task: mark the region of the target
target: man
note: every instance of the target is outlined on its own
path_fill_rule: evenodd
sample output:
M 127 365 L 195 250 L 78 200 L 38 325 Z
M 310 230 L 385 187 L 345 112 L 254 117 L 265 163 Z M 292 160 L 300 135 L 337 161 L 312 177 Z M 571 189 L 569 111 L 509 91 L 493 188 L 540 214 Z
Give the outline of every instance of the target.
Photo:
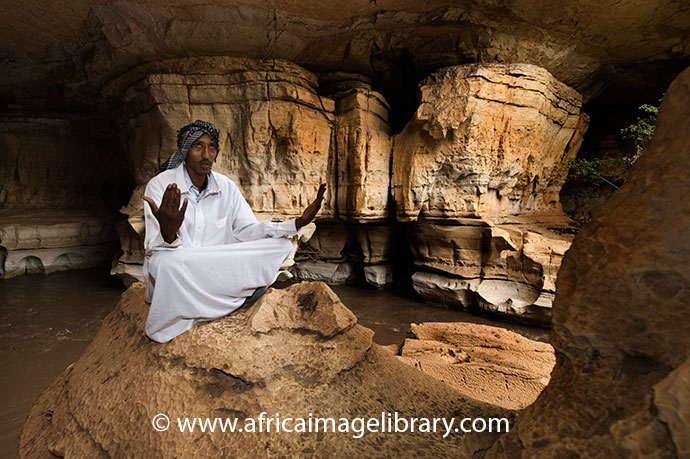
M 292 244 L 285 236 L 296 234 L 299 228 L 311 222 L 320 208 L 326 185 L 320 185 L 315 201 L 308 206 L 301 217 L 283 222 L 259 223 L 237 186 L 227 177 L 211 170 L 219 152 L 218 132 L 212 124 L 198 120 L 178 131 L 178 150 L 162 165 L 160 173 L 148 182 L 144 195 L 146 232 L 144 245 L 146 254 L 143 270 L 147 285 L 146 299 L 151 305 L 145 327 L 146 333 L 152 340 L 163 343 L 188 330 L 198 321 L 212 320 L 226 315 L 238 308 L 257 290 L 269 285 L 274 281 L 280 266 L 292 251 Z

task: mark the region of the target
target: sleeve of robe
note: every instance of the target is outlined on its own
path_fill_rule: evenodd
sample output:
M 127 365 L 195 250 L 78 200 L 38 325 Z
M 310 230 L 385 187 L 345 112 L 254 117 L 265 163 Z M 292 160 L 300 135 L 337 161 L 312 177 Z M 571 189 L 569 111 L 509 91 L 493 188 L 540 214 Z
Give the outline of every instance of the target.
M 291 219 L 283 222 L 259 222 L 241 193 L 237 187 L 233 182 L 232 191 L 233 189 L 232 202 L 233 213 L 231 225 L 234 237 L 243 242 L 266 238 L 287 236 L 297 234 L 295 219 Z
M 172 243 L 168 243 L 164 240 L 160 230 L 160 226 L 158 221 L 153 214 L 151 207 L 147 202 L 144 202 L 145 228 L 144 250 L 147 252 L 160 248 L 175 248 L 182 245 L 178 232 L 175 239 Z M 160 181 L 152 180 L 147 185 L 145 191 L 144 196 L 150 197 L 159 207 L 160 205 L 165 188 L 164 184 Z

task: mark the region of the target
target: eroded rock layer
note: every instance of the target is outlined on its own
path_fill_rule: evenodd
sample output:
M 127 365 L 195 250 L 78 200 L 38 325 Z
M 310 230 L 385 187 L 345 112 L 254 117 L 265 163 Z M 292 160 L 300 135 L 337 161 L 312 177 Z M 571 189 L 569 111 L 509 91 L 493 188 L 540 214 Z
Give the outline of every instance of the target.
M 562 81 L 591 96 L 599 93 L 605 85 L 635 90 L 660 80 L 667 84 L 669 74 L 690 61 L 688 34 L 690 9 L 686 3 L 673 0 L 642 2 L 630 0 L 609 0 L 583 2 L 522 0 L 518 2 L 392 0 L 333 2 L 275 0 L 269 3 L 240 0 L 209 0 L 201 5 L 173 0 L 154 0 L 144 4 L 130 1 L 74 0 L 67 9 L 62 3 L 38 0 L 29 4 L 10 1 L 1 21 L 0 40 L 4 45 L 4 71 L 0 76 L 0 90 L 17 103 L 32 105 L 60 104 L 93 106 L 103 84 L 135 66 L 165 57 L 220 55 L 289 60 L 313 70 L 356 72 L 379 78 L 379 85 L 397 86 L 413 71 L 427 73 L 439 68 L 469 62 L 529 62 L 545 68 Z
M 451 67 L 436 72 L 420 84 L 421 102 L 413 119 L 395 139 L 392 190 L 397 206 L 397 215 L 400 220 L 437 219 L 453 219 L 468 217 L 515 215 L 531 212 L 547 212 L 560 211 L 558 194 L 565 178 L 564 161 L 575 156 L 587 126 L 587 117 L 580 113 L 582 99 L 579 93 L 558 81 L 542 68 L 524 64 L 486 64 Z
M 563 165 L 576 154 L 587 126 L 587 116 L 580 112 L 581 97 L 577 92 L 556 80 L 546 70 L 530 65 L 469 65 L 443 69 L 420 83 L 421 103 L 414 118 L 394 140 L 392 189 L 399 221 L 414 221 L 409 238 L 414 264 L 423 269 L 413 275 L 413 286 L 418 293 L 429 300 L 482 309 L 548 323 L 558 268 L 572 238 L 567 233 L 570 220 L 562 213 L 558 195 L 568 169 Z
M 4 116 L 0 119 L 0 279 L 27 273 L 48 273 L 59 270 L 79 269 L 108 264 L 116 250 L 113 227 L 117 218 L 116 212 L 108 209 L 108 205 L 118 205 L 130 191 L 123 162 L 106 121 L 66 115 L 26 113 L 22 115 Z
M 125 101 L 119 109 L 121 135 L 137 185 L 128 206 L 121 211 L 128 216 L 129 225 L 117 228 L 125 250 L 112 272 L 137 279 L 136 266 L 143 261 L 141 250 L 135 250 L 143 234 L 143 190 L 147 182 L 176 148 L 176 130 L 195 119 L 209 120 L 221 128 L 220 155 L 214 169 L 228 176 L 237 183 L 258 218 L 262 220 L 282 220 L 299 216 L 315 195 L 320 183 L 326 183 L 330 189 L 318 218 L 327 225 L 317 232 L 317 240 L 307 252 L 315 260 L 292 270 L 298 279 L 344 282 L 352 278 L 352 269 L 341 253 L 348 239 L 346 227 L 338 235 L 329 229 L 328 221 L 340 216 L 354 222 L 380 221 L 388 216 L 389 163 L 391 153 L 387 103 L 380 94 L 372 91 L 366 78 L 357 75 L 331 74 L 324 77 L 330 97 L 317 94 L 319 82 L 315 74 L 289 62 L 217 57 L 170 60 L 139 67 L 110 84 L 103 95 L 105 100 Z
M 382 412 L 397 412 L 402 416 L 454 416 L 460 413 L 475 416 L 511 416 L 510 412 L 462 396 L 459 392 L 404 364 L 372 342 L 372 331 L 357 324 L 356 318 L 324 283 L 300 283 L 283 290 L 269 290 L 255 305 L 218 320 L 199 325 L 162 346 L 147 339 L 142 331 L 148 309 L 143 300 L 144 285 L 136 282 L 125 294 L 80 359 L 68 368 L 44 393 L 32 409 L 21 436 L 20 457 L 181 456 L 251 457 L 276 456 L 408 455 L 413 450 L 436 456 L 446 456 L 488 447 L 497 434 L 464 435 L 454 432 L 445 439 L 419 432 L 402 434 L 367 433 L 358 439 L 347 433 L 330 432 L 285 433 L 267 432 L 264 420 L 263 432 L 230 432 L 182 433 L 176 425 L 176 417 L 222 417 L 238 420 L 243 427 L 247 418 L 271 417 L 278 413 L 282 419 L 289 417 L 380 418 Z M 159 412 L 168 415 L 172 423 L 166 432 L 154 431 L 152 420 Z

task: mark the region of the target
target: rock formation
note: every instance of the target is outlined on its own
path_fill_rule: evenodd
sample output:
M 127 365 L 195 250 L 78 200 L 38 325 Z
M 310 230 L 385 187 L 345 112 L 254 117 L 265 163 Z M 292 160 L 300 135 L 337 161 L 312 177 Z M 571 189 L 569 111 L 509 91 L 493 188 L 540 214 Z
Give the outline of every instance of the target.
M 223 55 L 268 59 L 286 59 L 313 70 L 344 71 L 374 76 L 390 90 L 403 87 L 409 71 L 427 74 L 438 68 L 472 62 L 529 62 L 545 68 L 555 77 L 590 97 L 607 85 L 629 90 L 660 81 L 667 85 L 669 72 L 677 71 L 678 64 L 689 61 L 687 38 L 690 10 L 685 3 L 672 0 L 641 2 L 610 0 L 576 3 L 559 0 L 545 5 L 540 1 L 496 2 L 434 0 L 423 3 L 414 1 L 364 0 L 335 3 L 295 2 L 280 0 L 265 4 L 240 0 L 210 0 L 202 5 L 160 0 L 145 5 L 129 1 L 116 2 L 76 0 L 67 9 L 62 4 L 41 0 L 29 5 L 7 7 L 0 30 L 5 71 L 0 76 L 0 90 L 16 103 L 31 104 L 95 106 L 94 97 L 105 83 L 139 64 L 166 58 Z
M 517 426 L 486 454 L 490 458 L 510 456 L 557 457 L 594 455 L 612 457 L 687 457 L 690 453 L 688 438 L 690 427 L 688 420 L 688 360 L 690 356 L 690 328 L 685 318 L 690 300 L 690 252 L 686 249 L 690 235 L 690 143 L 690 69 L 686 69 L 671 85 L 663 100 L 654 137 L 632 169 L 628 181 L 601 207 L 594 212 L 592 219 L 579 233 L 565 258 L 559 274 L 553 316 L 557 362 L 550 383 L 534 404 L 522 411 Z
M 472 65 L 446 68 L 433 74 L 421 84 L 421 106 L 401 135 L 393 136 L 389 121 L 390 108 L 381 94 L 371 89 L 371 81 L 364 76 L 329 71 L 318 76 L 290 62 L 217 56 L 162 60 L 140 65 L 106 84 L 99 101 L 117 112 L 116 126 L 135 185 L 128 204 L 120 210 L 126 217 L 115 225 L 122 250 L 112 270 L 128 283 L 141 279 L 144 186 L 176 148 L 176 129 L 196 119 L 207 119 L 221 127 L 220 156 L 214 169 L 234 179 L 260 220 L 282 220 L 299 216 L 322 182 L 330 187 L 311 243 L 304 241 L 291 272 L 296 279 L 342 283 L 362 279 L 379 288 L 391 285 L 401 243 L 409 246 L 417 272 L 412 278 L 415 290 L 428 299 L 462 307 L 474 307 L 548 323 L 555 275 L 570 238 L 560 233 L 569 223 L 560 210 L 558 195 L 565 171 L 561 163 L 575 154 L 586 126 L 586 115 L 580 113 L 581 96 L 539 67 L 528 65 Z M 88 254 L 105 241 L 83 239 L 71 253 Z M 26 270 L 16 253 L 6 255 L 7 272 Z M 31 243 L 9 238 L 3 247 L 11 251 L 30 247 Z M 66 267 L 79 264 L 62 258 L 45 264 Z M 403 236 L 394 234 L 405 227 L 391 221 L 414 222 Z M 46 195 L 65 206 L 70 196 Z M 395 202 L 396 216 L 388 204 Z
M 49 273 L 57 270 L 85 268 L 108 263 L 116 249 L 113 243 L 113 229 L 117 216 L 107 205 L 117 204 L 129 190 L 127 176 L 119 151 L 108 132 L 109 124 L 104 120 L 46 113 L 39 115 L 26 113 L 0 116 L 0 279 L 31 272 Z
M 141 253 L 135 249 L 142 237 L 143 221 L 142 193 L 146 183 L 175 149 L 176 129 L 198 118 L 208 120 L 221 127 L 220 156 L 214 169 L 227 175 L 238 184 L 258 218 L 264 220 L 282 220 L 298 216 L 313 198 L 320 183 L 326 183 L 330 190 L 319 217 L 325 226 L 316 233 L 319 245 L 317 265 L 304 264 L 293 272 L 298 278 L 343 282 L 352 276 L 332 276 L 334 272 L 352 271 L 352 266 L 334 261 L 343 262 L 341 250 L 326 248 L 345 244 L 347 231 L 327 243 L 328 221 L 340 214 L 358 223 L 386 219 L 389 182 L 390 142 L 386 102 L 362 77 L 334 74 L 326 78 L 328 97 L 317 94 L 318 81 L 316 75 L 286 61 L 268 61 L 220 57 L 179 59 L 141 66 L 110 83 L 104 92 L 104 100 L 117 104 L 123 98 L 119 113 L 119 125 L 137 187 L 124 211 L 128 216 L 129 226 L 121 225 L 118 229 L 125 250 L 113 272 L 131 272 L 131 264 L 142 262 Z
M 324 283 L 299 283 L 283 290 L 270 290 L 254 305 L 227 317 L 197 326 L 163 346 L 149 341 L 142 332 L 148 308 L 143 299 L 144 284 L 135 283 L 125 292 L 119 305 L 105 320 L 96 337 L 78 361 L 69 367 L 42 395 L 32 409 L 21 436 L 20 457 L 183 456 L 250 457 L 312 455 L 320 456 L 407 455 L 411 451 L 422 451 L 435 456 L 447 456 L 489 447 L 497 434 L 453 434 L 443 439 L 439 434 L 409 433 L 366 433 L 359 439 L 351 433 L 305 433 L 277 433 L 273 431 L 233 433 L 224 432 L 179 432 L 176 417 L 217 417 L 238 418 L 243 426 L 246 419 L 279 414 L 282 419 L 289 417 L 381 417 L 381 412 L 398 412 L 400 416 L 494 416 L 511 418 L 511 412 L 463 397 L 459 392 L 398 361 L 396 357 L 372 343 L 372 331 L 357 324 L 356 318 Z M 170 429 L 162 433 L 153 429 L 152 420 L 159 412 L 171 417 Z
M 512 331 L 487 325 L 464 323 L 422 323 L 411 324 L 409 334 L 401 350 L 401 360 L 453 387 L 465 396 L 508 409 L 522 409 L 533 403 L 549 381 L 555 358 L 553 348 L 548 344 L 532 340 Z
M 336 434 L 295 436 L 287 433 L 230 435 L 217 433 L 191 436 L 174 431 L 155 432 L 148 424 L 157 413 L 185 416 L 251 417 L 264 411 L 297 414 L 305 410 L 324 416 L 365 416 L 387 410 L 418 416 L 469 413 L 477 417 L 507 413 L 473 400 L 404 364 L 371 342 L 372 332 L 356 324 L 356 320 L 325 285 L 302 283 L 281 291 L 272 290 L 250 309 L 198 326 L 163 346 L 146 340 L 142 328 L 146 313 L 142 283 L 131 286 L 85 353 L 45 391 L 34 406 L 21 436 L 21 457 L 129 455 L 187 455 L 201 452 L 210 455 L 302 454 L 331 455 L 400 455 L 422 450 L 431 456 L 540 457 L 687 457 L 690 453 L 689 434 L 690 329 L 685 318 L 690 300 L 690 252 L 685 248 L 690 237 L 690 163 L 688 136 L 690 129 L 690 68 L 673 83 L 664 97 L 655 138 L 632 169 L 630 179 L 594 216 L 576 238 L 562 263 L 553 315 L 556 364 L 549 383 L 534 403 L 520 412 L 516 425 L 494 443 L 491 435 L 452 436 L 450 440 L 421 435 L 366 435 L 358 441 Z M 444 335 L 418 328 L 420 336 L 443 343 Z
M 413 286 L 418 293 L 431 300 L 480 308 L 549 323 L 556 274 L 562 257 L 572 238 L 567 234 L 568 218 L 562 213 L 558 197 L 566 172 L 563 164 L 575 155 L 587 126 L 587 116 L 580 113 L 581 95 L 558 81 L 542 69 L 528 65 L 468 65 L 443 69 L 420 83 L 421 103 L 413 119 L 395 139 L 392 185 L 399 220 L 414 222 L 409 239 L 415 265 L 422 269 L 413 275 Z

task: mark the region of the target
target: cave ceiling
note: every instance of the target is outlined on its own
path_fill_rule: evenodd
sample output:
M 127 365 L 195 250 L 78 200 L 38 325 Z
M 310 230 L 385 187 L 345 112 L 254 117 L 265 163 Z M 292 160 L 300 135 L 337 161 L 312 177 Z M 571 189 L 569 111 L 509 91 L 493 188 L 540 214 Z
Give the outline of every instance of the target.
M 144 2 L 71 1 L 39 0 L 28 2 L 5 0 L 0 30 L 0 99 L 8 107 L 73 111 L 98 109 L 100 92 L 106 83 L 142 63 L 178 57 L 223 55 L 268 59 L 279 58 L 292 61 L 313 71 L 343 71 L 369 75 L 377 85 L 405 86 L 405 78 L 412 88 L 420 78 L 441 67 L 472 62 L 532 63 L 546 68 L 558 79 L 582 92 L 586 102 L 607 89 L 626 94 L 662 88 L 690 62 L 690 3 L 685 0 L 562 0 L 426 1 L 360 0 L 333 2 L 280 0 L 263 2 L 206 0 L 202 4 L 179 0 L 159 0 Z

